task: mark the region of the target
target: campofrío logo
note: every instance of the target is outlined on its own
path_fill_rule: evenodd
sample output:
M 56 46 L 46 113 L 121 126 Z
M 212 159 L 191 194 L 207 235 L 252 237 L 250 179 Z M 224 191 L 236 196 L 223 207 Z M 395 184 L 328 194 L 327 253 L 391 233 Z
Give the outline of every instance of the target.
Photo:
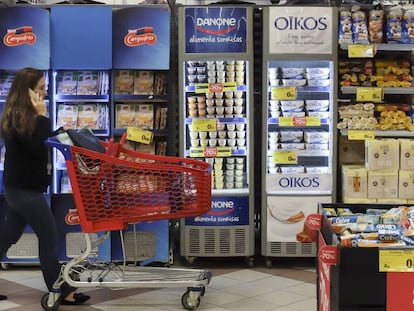
M 321 17 L 317 18 L 310 16 L 306 17 L 290 16 L 281 16 L 276 18 L 274 24 L 276 29 L 281 31 L 288 30 L 292 30 L 313 31 L 318 30 L 320 31 L 327 30 L 328 26 L 327 17 Z
M 8 29 L 6 34 L 4 35 L 3 39 L 3 43 L 7 46 L 12 47 L 21 45 L 25 44 L 32 45 L 37 41 L 37 37 L 33 30 L 31 26 L 25 26 L 13 29 Z
M 146 44 L 152 45 L 156 43 L 157 41 L 157 37 L 154 31 L 153 27 L 140 27 L 142 28 L 133 29 L 129 29 L 127 34 L 125 35 L 124 40 L 124 44 L 127 46 L 131 47 L 138 46 Z
M 320 183 L 319 178 L 317 177 L 309 178 L 311 177 L 281 177 L 278 182 L 280 187 L 283 188 L 315 188 L 319 187 Z
M 234 210 L 234 203 L 233 201 L 225 200 L 227 201 L 221 200 L 217 200 L 219 201 L 213 201 L 211 210 L 207 213 L 208 215 L 217 216 L 223 216 L 229 214 L 231 214 Z
M 237 22 L 236 18 L 232 17 L 227 17 L 221 18 L 223 17 L 211 18 L 202 18 L 200 17 L 196 19 L 196 29 L 201 32 L 216 35 L 220 35 L 227 34 L 237 29 Z
M 80 219 L 78 213 L 76 209 L 69 209 L 68 213 L 65 216 L 65 223 L 68 225 L 76 225 L 80 224 Z

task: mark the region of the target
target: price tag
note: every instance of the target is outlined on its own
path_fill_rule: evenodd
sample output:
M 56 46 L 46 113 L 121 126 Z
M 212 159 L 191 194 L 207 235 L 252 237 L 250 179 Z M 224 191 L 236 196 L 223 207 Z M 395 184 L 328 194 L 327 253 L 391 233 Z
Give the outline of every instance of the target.
M 237 86 L 236 82 L 224 82 L 223 85 L 223 91 L 235 91 L 237 90 Z
M 373 45 L 362 45 L 357 44 L 353 45 L 349 45 L 348 48 L 348 57 L 351 58 L 373 58 L 375 55 L 375 49 Z
M 279 117 L 279 126 L 293 126 L 293 117 Z
M 217 120 L 215 119 L 193 119 L 192 122 L 192 130 L 195 131 L 216 131 L 217 129 Z
M 223 84 L 221 83 L 209 83 L 208 90 L 209 88 L 209 92 L 223 92 Z
M 190 150 L 190 157 L 193 158 L 204 157 L 204 147 L 191 147 Z
M 282 150 L 284 151 L 277 151 L 273 152 L 273 155 L 272 155 L 274 163 L 279 164 L 297 164 L 297 156 L 296 152 L 292 151 L 286 151 Z
M 375 132 L 373 131 L 352 130 L 348 130 L 348 139 L 351 140 L 370 140 L 375 139 Z
M 148 145 L 152 142 L 153 138 L 153 133 L 150 131 L 144 130 L 137 128 L 131 127 L 127 127 L 127 139 L 133 141 Z
M 378 87 L 366 88 L 362 87 L 358 87 L 356 90 L 356 100 L 359 101 L 382 101 L 383 99 L 383 89 Z
M 414 250 L 406 249 L 379 249 L 379 272 L 414 272 Z
M 195 84 L 195 93 L 207 93 L 209 90 L 209 83 L 197 83 L 199 84 Z
M 320 126 L 321 124 L 321 118 L 319 117 L 315 117 L 311 116 L 313 117 L 306 117 L 306 125 L 309 126 Z
M 295 100 L 297 96 L 297 92 L 296 87 L 287 87 L 280 86 L 282 87 L 272 87 L 271 94 L 271 99 L 274 100 Z

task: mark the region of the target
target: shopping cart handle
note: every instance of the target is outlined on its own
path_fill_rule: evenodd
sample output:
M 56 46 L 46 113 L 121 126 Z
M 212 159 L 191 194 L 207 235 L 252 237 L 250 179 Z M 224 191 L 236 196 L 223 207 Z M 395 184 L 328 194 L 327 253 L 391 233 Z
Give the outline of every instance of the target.
M 71 161 L 72 159 L 72 155 L 70 149 L 70 145 L 61 143 L 56 139 L 50 138 L 45 141 L 45 144 L 49 146 L 57 149 L 62 152 L 63 155 L 65 159 Z

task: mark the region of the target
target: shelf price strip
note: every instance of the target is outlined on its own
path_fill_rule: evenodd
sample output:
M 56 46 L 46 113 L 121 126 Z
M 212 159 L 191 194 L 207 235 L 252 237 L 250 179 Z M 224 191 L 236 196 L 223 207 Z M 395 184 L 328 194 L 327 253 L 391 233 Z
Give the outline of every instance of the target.
M 348 130 L 348 139 L 351 140 L 370 140 L 375 139 L 375 132 L 373 131 L 352 130 Z
M 372 45 L 353 44 L 355 45 L 349 45 L 348 48 L 348 57 L 351 58 L 372 58 L 375 56 L 376 50 L 374 46 Z
M 383 89 L 378 87 L 372 87 L 368 88 L 362 87 L 358 87 L 356 90 L 356 100 L 359 101 L 369 101 L 378 102 L 383 100 Z
M 379 272 L 414 272 L 414 249 L 379 249 Z
M 320 117 L 279 117 L 279 126 L 320 126 L 321 122 Z
M 296 152 L 292 151 L 287 151 L 284 150 L 280 151 L 276 151 L 272 153 L 273 160 L 275 164 L 297 164 L 297 156 Z
M 296 87 L 292 87 L 283 86 L 279 87 L 272 87 L 271 92 L 271 99 L 274 100 L 293 100 L 297 98 L 297 91 Z
M 235 91 L 237 90 L 237 86 L 236 82 L 225 82 L 223 83 L 201 83 L 195 84 L 195 93 L 220 92 L 229 91 Z
M 190 150 L 190 157 L 194 158 L 201 157 L 228 157 L 232 155 L 232 148 L 230 147 L 191 147 Z
M 132 127 L 127 127 L 127 140 L 129 140 L 149 145 L 152 142 L 153 138 L 153 133 L 150 131 Z

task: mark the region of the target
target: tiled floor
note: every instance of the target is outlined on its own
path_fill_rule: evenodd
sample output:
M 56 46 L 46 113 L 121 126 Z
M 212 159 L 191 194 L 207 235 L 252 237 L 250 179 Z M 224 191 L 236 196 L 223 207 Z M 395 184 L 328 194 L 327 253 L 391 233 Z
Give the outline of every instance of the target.
M 200 269 L 207 269 L 213 273 L 213 277 L 197 310 L 204 311 L 248 310 L 261 311 L 269 310 L 286 311 L 316 311 L 316 283 L 315 260 L 311 258 L 274 258 L 272 268 L 267 268 L 262 259 L 256 259 L 254 267 L 248 268 L 244 260 L 236 258 L 223 258 L 215 259 L 199 258 L 193 263 L 192 267 Z M 102 288 L 95 289 L 83 288 L 82 292 L 88 292 L 92 298 L 83 306 L 60 306 L 58 310 L 85 310 L 142 311 L 173 310 L 184 310 L 181 304 L 181 298 L 186 288 L 170 288 L 152 289 L 144 288 L 117 290 Z M 9 265 L 8 270 L 0 270 L 0 293 L 10 296 L 8 301 L 0 301 L 0 310 L 30 311 L 43 310 L 40 304 L 40 300 L 46 289 L 38 267 L 34 266 L 28 267 Z M 178 262 L 173 266 L 181 266 Z

